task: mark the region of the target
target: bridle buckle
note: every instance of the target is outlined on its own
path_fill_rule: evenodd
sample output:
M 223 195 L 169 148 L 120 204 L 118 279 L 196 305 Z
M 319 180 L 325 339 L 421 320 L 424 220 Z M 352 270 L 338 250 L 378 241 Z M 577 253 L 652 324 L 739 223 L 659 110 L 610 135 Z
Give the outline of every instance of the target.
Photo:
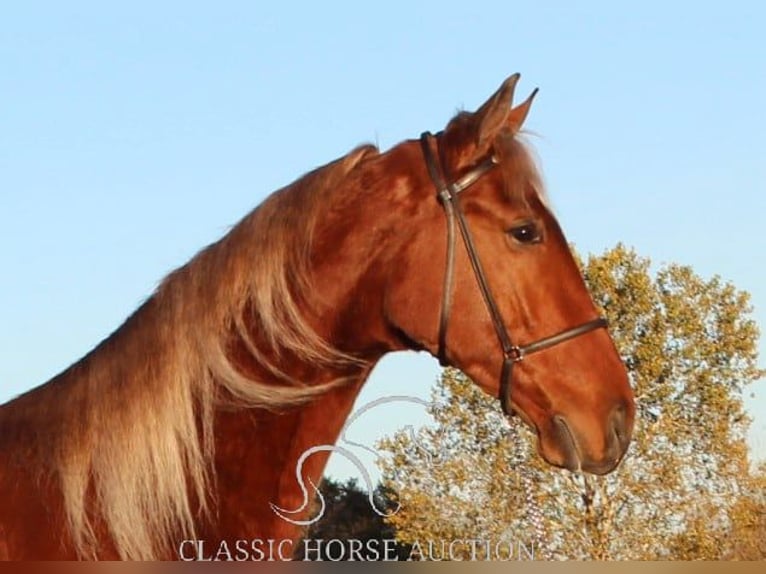
M 525 352 L 523 348 L 519 346 L 515 345 L 506 350 L 504 354 L 506 359 L 512 362 L 517 363 L 522 361 L 525 356 Z

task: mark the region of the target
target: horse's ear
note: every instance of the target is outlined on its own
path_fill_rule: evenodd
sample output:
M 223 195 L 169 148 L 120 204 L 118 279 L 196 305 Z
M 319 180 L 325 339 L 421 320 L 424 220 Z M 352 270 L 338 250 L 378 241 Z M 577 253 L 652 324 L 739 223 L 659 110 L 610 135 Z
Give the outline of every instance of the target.
M 512 133 L 517 133 L 521 128 L 527 116 L 534 98 L 538 92 L 538 88 L 535 88 L 527 99 L 516 107 L 511 109 L 507 117 L 507 121 L 506 126 L 510 129 Z
M 520 74 L 516 73 L 506 79 L 500 87 L 475 113 L 476 129 L 476 145 L 481 150 L 485 149 L 506 126 L 510 115 L 513 96 Z

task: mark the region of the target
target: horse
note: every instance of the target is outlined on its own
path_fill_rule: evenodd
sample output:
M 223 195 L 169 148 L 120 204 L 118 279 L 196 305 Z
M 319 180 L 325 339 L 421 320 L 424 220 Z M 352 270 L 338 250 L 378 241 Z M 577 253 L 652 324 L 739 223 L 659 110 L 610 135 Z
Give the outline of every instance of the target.
M 630 441 L 636 409 L 626 370 L 590 295 L 542 185 L 540 172 L 522 128 L 537 90 L 517 106 L 512 99 L 519 75 L 514 73 L 476 112 L 459 111 L 440 132 L 405 141 L 384 152 L 365 144 L 273 193 L 222 237 L 168 275 L 131 316 L 93 350 L 52 379 L 0 407 L 0 559 L 204 559 L 202 546 L 239 548 L 244 540 L 263 554 L 267 542 L 288 557 L 301 528 L 271 510 L 297 508 L 303 498 L 293 472 L 299 457 L 315 444 L 333 444 L 374 364 L 388 353 L 404 350 L 426 351 L 445 364 L 464 371 L 484 392 L 497 397 L 508 416 L 517 415 L 536 432 L 539 455 L 552 466 L 598 474 L 609 473 L 621 462 Z M 321 479 L 328 455 L 322 451 L 305 462 L 301 470 L 314 485 Z

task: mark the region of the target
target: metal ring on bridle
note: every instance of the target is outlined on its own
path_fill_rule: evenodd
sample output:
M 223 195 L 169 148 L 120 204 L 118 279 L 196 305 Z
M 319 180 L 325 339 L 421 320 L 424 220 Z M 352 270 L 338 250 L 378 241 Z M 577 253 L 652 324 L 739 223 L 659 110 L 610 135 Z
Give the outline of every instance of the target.
M 520 362 L 525 358 L 525 354 L 522 348 L 518 346 L 513 346 L 506 355 L 506 358 L 516 363 Z

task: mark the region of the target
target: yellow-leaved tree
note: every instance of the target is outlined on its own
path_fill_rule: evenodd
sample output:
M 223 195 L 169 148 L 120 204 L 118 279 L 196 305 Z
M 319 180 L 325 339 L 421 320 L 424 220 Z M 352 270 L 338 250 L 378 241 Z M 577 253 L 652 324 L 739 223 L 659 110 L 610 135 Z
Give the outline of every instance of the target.
M 396 494 L 401 510 L 389 519 L 400 541 L 409 544 L 426 540 L 513 540 L 538 545 L 537 557 L 581 559 L 619 559 L 764 558 L 766 470 L 753 468 L 745 438 L 750 421 L 743 407 L 743 392 L 764 375 L 757 365 L 757 330 L 747 294 L 716 277 L 704 280 L 686 266 L 670 264 L 653 271 L 649 261 L 621 244 L 601 255 L 589 257 L 580 265 L 595 301 L 609 321 L 610 329 L 630 375 L 637 402 L 637 420 L 632 447 L 618 470 L 603 478 L 548 468 L 535 453 L 534 435 L 517 423 L 507 424 L 494 399 L 481 393 L 463 374 L 448 368 L 436 385 L 430 410 L 433 422 L 414 433 L 399 432 L 381 442 L 384 485 Z

